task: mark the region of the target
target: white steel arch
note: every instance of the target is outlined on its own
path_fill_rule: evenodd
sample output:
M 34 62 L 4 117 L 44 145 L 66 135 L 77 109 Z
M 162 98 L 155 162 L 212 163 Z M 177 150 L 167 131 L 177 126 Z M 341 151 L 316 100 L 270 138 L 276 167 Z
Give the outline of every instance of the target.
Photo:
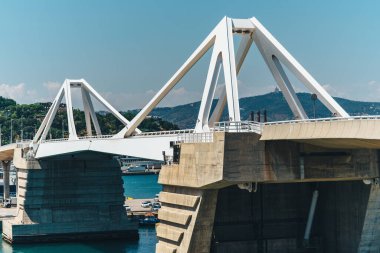
M 80 88 L 82 96 L 85 118 L 87 136 L 92 136 L 92 128 L 91 121 L 95 129 L 96 135 L 97 136 L 103 135 L 102 134 L 94 108 L 91 97 L 92 96 L 104 106 L 120 121 L 126 126 L 131 123 L 124 117 L 113 107 L 97 92 L 83 79 L 75 80 L 66 79 L 61 87 L 50 108 L 39 128 L 33 140 L 33 144 L 36 144 L 46 140 L 46 137 L 51 127 L 51 125 L 55 117 L 64 96 L 65 97 L 67 116 L 67 122 L 69 135 L 68 140 L 78 140 L 78 138 L 73 115 L 72 101 L 71 88 Z M 140 129 L 136 129 L 134 133 L 141 133 Z
M 306 119 L 308 118 L 282 66 L 283 65 L 299 79 L 311 92 L 315 93 L 320 101 L 331 111 L 332 115 L 342 117 L 349 117 L 349 115 L 303 67 L 298 62 L 265 28 L 256 18 L 246 19 L 232 19 L 225 16 L 200 45 L 187 60 L 152 99 L 148 103 L 131 121 L 132 122 L 117 134 L 118 137 L 127 137 L 133 134 L 135 129 L 143 120 L 157 105 L 210 48 L 213 47 L 210 63 L 200 108 L 195 129 L 196 132 L 208 132 L 210 127 L 214 122 L 219 121 L 225 106 L 227 103 L 229 118 L 230 121 L 240 121 L 240 112 L 237 82 L 237 76 L 249 50 L 253 42 L 258 47 L 259 51 L 283 94 L 296 119 Z M 219 98 L 218 102 L 211 116 L 210 113 L 212 102 L 214 98 L 216 85 L 222 66 L 224 74 L 226 86 Z M 235 34 L 241 35 L 242 39 L 236 56 L 235 58 L 233 35 Z
M 30 145 L 34 157 L 38 159 L 51 156 L 89 151 L 123 155 L 128 155 L 150 159 L 159 160 L 163 159 L 163 153 L 168 154 L 172 153 L 170 142 L 178 141 L 178 136 L 182 133 L 189 133 L 193 136 L 209 136 L 209 131 L 224 131 L 228 128 L 209 128 L 219 121 L 226 104 L 228 108 L 229 120 L 239 122 L 226 122 L 242 130 L 243 126 L 240 121 L 240 111 L 237 80 L 237 76 L 252 45 L 256 45 L 265 62 L 282 92 L 296 119 L 302 121 L 307 120 L 307 116 L 283 68 L 283 65 L 291 72 L 311 91 L 316 94 L 322 103 L 331 111 L 333 115 L 345 118 L 350 117 L 347 113 L 323 88 L 255 18 L 247 19 L 232 19 L 225 16 L 186 61 L 161 89 L 137 115 L 129 122 L 83 79 L 73 80 L 66 79 L 61 87 L 40 127 Z M 164 132 L 142 133 L 137 127 L 154 108 L 203 56 L 212 48 L 211 58 L 195 129 Z M 92 97 L 96 99 L 124 124 L 124 128 L 114 136 L 103 136 L 99 124 L 92 101 Z M 47 136 L 60 105 L 65 96 L 69 139 L 45 140 Z M 80 88 L 83 102 L 87 136 L 78 136 L 75 125 L 73 114 L 71 88 Z M 211 116 L 210 115 L 213 100 L 221 69 L 224 74 L 225 87 Z M 235 56 L 233 35 L 243 36 Z M 94 137 L 92 127 L 93 125 L 96 134 Z M 250 131 L 252 125 L 248 125 Z
M 194 131 L 200 133 L 210 131 L 209 127 L 219 120 L 226 104 L 227 104 L 230 121 L 240 121 L 240 110 L 237 81 L 237 77 L 248 52 L 253 43 L 258 47 L 259 51 L 282 92 L 296 119 L 307 119 L 307 116 L 284 70 L 283 65 L 299 79 L 311 92 L 315 93 L 323 104 L 331 111 L 334 116 L 349 117 L 347 113 L 301 65 L 290 54 L 261 24 L 256 18 L 246 19 L 233 19 L 224 17 L 188 59 L 141 111 L 129 122 L 91 87 L 84 79 L 76 80 L 65 80 L 40 127 L 32 143 L 37 143 L 45 140 L 64 95 L 66 99 L 69 134 L 69 140 L 78 140 L 73 117 L 71 94 L 71 88 L 77 87 L 81 89 L 85 115 L 87 135 L 92 136 L 92 124 L 98 137 L 102 134 L 99 126 L 91 99 L 92 95 L 124 124 L 124 128 L 111 138 L 123 138 L 142 133 L 136 128 L 145 118 L 182 78 L 204 55 L 208 50 L 212 48 L 211 58 L 197 120 Z M 225 87 L 211 116 L 210 113 L 221 68 L 223 68 Z M 235 57 L 233 35 L 243 36 Z

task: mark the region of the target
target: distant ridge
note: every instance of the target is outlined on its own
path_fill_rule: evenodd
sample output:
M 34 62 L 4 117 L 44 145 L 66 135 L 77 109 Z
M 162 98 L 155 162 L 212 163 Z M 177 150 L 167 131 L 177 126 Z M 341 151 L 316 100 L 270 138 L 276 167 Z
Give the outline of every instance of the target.
M 259 109 L 262 113 L 266 109 L 268 117 L 268 121 L 273 121 L 293 119 L 293 116 L 289 107 L 286 102 L 282 92 L 273 92 L 262 95 L 240 98 L 241 116 L 242 120 L 248 120 L 251 111 L 257 112 Z M 160 117 L 164 120 L 174 123 L 182 129 L 193 128 L 195 124 L 197 115 L 199 110 L 200 101 L 173 107 L 162 107 L 154 109 L 151 115 Z M 380 115 L 380 102 L 364 102 L 335 97 L 336 101 L 352 116 L 363 115 Z M 313 108 L 313 103 L 310 93 L 296 93 L 310 119 L 314 117 Z M 323 106 L 318 100 L 316 103 L 316 118 L 330 117 L 331 114 L 324 105 Z M 227 115 L 225 110 L 222 120 L 227 120 Z M 215 106 L 216 101 L 214 101 Z

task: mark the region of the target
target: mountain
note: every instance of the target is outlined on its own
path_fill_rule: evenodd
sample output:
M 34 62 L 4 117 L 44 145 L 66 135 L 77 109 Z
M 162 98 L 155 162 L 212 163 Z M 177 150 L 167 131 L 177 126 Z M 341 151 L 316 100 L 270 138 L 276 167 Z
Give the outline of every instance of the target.
M 250 119 L 250 113 L 255 111 L 255 118 L 259 109 L 262 115 L 265 109 L 268 117 L 268 121 L 276 121 L 293 119 L 292 113 L 282 93 L 280 92 L 272 92 L 267 94 L 257 96 L 241 98 L 240 100 L 241 114 L 241 119 L 246 120 Z M 192 103 L 171 107 L 163 107 L 154 109 L 151 115 L 159 117 L 167 121 L 172 122 L 179 126 L 180 129 L 194 128 L 200 105 L 200 101 Z M 334 99 L 352 116 L 365 115 L 380 115 L 380 103 L 376 102 L 367 102 L 355 101 L 337 97 Z M 307 93 L 296 93 L 307 114 L 310 118 L 314 118 L 313 100 L 311 98 L 311 94 Z M 315 104 L 315 113 L 317 118 L 331 117 L 331 113 L 318 99 Z M 221 121 L 228 119 L 227 110 L 225 110 L 222 117 Z M 217 100 L 214 100 L 212 109 L 215 105 Z

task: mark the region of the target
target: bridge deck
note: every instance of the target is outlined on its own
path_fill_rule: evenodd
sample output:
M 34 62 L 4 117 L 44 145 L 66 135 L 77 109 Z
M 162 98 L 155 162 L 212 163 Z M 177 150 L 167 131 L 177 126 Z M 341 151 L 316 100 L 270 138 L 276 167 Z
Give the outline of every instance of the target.
M 212 137 L 214 132 L 252 132 L 261 135 L 260 141 L 287 140 L 301 142 L 329 148 L 370 148 L 375 149 L 380 148 L 380 117 L 376 116 L 366 117 L 336 118 L 296 121 L 288 121 L 264 123 L 252 122 L 218 122 L 214 128 L 209 133 L 195 133 L 191 130 L 187 130 L 143 133 L 126 138 L 112 138 L 112 136 L 100 136 L 82 137 L 77 140 L 60 139 L 54 140 L 46 140 L 40 143 L 35 157 L 38 158 L 85 151 L 90 151 L 120 155 L 126 155 L 156 160 L 163 160 L 162 151 L 170 155 L 172 151 L 170 147 L 171 141 L 209 142 L 213 141 Z M 0 160 L 13 160 L 13 150 L 19 145 L 28 145 L 28 142 L 0 146 Z
M 263 124 L 261 140 L 267 141 L 274 140 L 293 140 L 331 148 L 380 148 L 380 118 L 376 117 L 369 117 L 365 118 L 357 118 L 321 120 L 299 121 L 278 122 Z

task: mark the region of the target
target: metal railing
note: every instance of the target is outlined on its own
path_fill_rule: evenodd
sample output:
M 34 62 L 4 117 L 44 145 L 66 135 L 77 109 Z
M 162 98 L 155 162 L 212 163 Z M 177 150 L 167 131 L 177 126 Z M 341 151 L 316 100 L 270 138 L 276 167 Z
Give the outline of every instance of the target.
M 41 140 L 41 143 L 52 142 L 56 142 L 67 141 L 70 139 L 66 138 L 60 138 L 58 139 L 49 139 Z
M 132 135 L 135 136 L 151 136 L 168 135 L 176 135 L 189 133 L 193 133 L 194 131 L 194 129 L 184 129 L 182 130 L 171 130 L 165 131 L 147 132 L 142 132 L 138 134 Z
M 178 135 L 178 141 L 184 143 L 204 143 L 213 142 L 213 132 L 206 132 L 202 133 L 187 133 Z
M 213 131 L 218 132 L 252 132 L 256 133 L 261 134 L 262 127 L 260 122 L 250 121 L 224 121 L 222 122 L 215 122 L 214 124 L 214 128 L 212 128 Z
M 22 148 L 28 145 L 29 145 L 32 140 L 28 139 L 22 139 L 24 140 L 19 140 L 15 142 L 17 148 Z
M 288 124 L 295 123 L 293 124 L 300 123 L 324 122 L 339 121 L 343 121 L 358 120 L 362 119 L 371 120 L 380 120 L 380 115 L 368 115 L 364 116 L 360 116 L 340 117 L 334 117 L 324 118 L 310 119 L 294 120 L 290 120 L 278 121 L 262 123 L 264 125 L 271 125 Z
M 74 141 L 80 140 L 93 139 L 109 139 L 113 137 L 113 135 L 97 135 L 93 136 L 81 136 L 77 139 L 71 140 Z M 41 141 L 42 143 L 51 142 L 56 142 L 69 141 L 69 138 L 60 138 L 56 139 L 46 139 Z
M 77 138 L 79 139 L 108 139 L 113 137 L 113 135 L 96 135 L 94 136 L 81 136 Z

